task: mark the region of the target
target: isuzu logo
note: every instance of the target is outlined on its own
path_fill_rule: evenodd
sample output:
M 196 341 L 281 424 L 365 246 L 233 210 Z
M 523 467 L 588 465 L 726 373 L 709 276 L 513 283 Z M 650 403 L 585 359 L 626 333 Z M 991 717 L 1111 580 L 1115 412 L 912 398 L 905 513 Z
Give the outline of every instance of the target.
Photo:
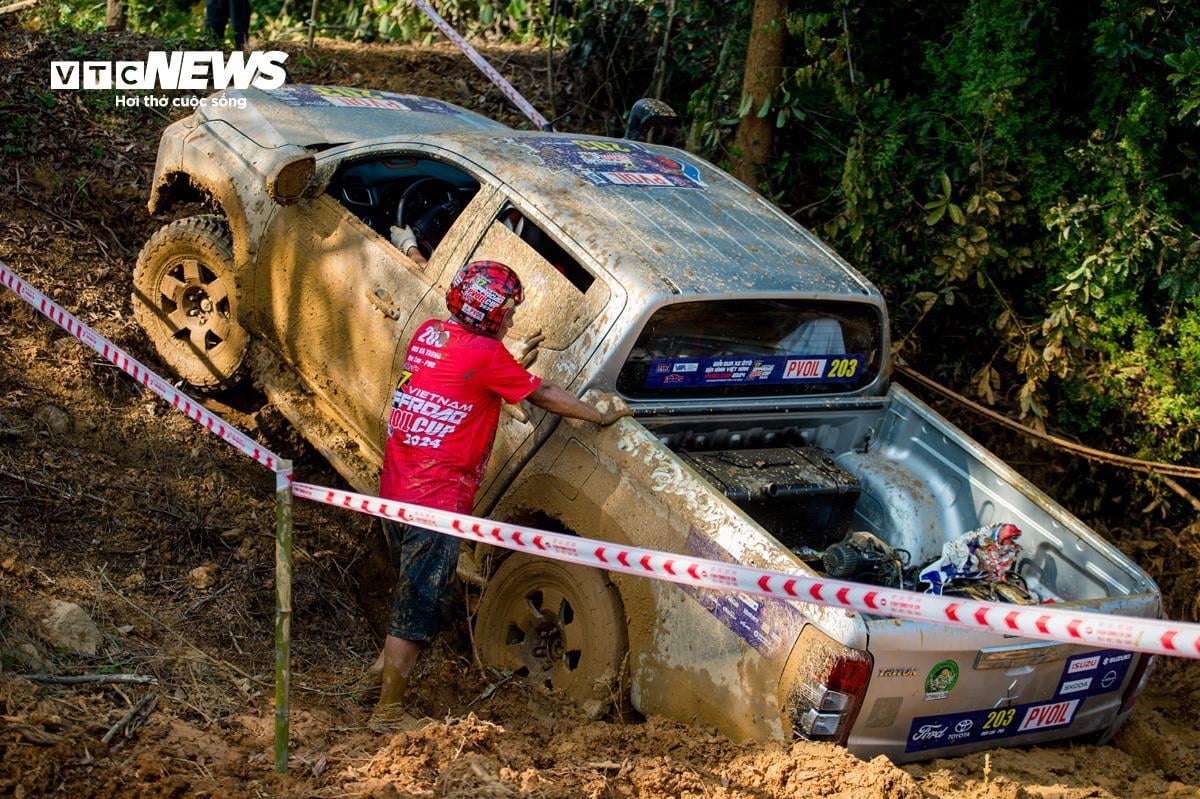
M 1094 656 L 1074 661 L 1070 665 L 1068 669 L 1068 674 L 1073 674 L 1094 669 L 1100 664 L 1100 655 Z

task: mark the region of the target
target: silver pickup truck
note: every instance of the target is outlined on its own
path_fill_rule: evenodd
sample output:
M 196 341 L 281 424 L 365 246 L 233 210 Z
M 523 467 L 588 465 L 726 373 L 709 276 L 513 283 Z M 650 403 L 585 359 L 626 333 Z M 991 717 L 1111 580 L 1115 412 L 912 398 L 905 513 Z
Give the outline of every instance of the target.
M 412 331 L 427 318 L 443 315 L 446 283 L 468 259 L 495 259 L 516 268 L 527 292 L 508 343 L 524 355 L 537 340 L 533 370 L 577 393 L 617 394 L 636 414 L 607 429 L 559 420 L 531 407 L 510 407 L 502 420 L 476 513 L 595 538 L 759 566 L 923 590 L 919 572 L 964 533 L 1004 523 L 1019 527 L 1019 554 L 1004 574 L 948 582 L 945 591 L 1026 604 L 1049 602 L 1150 618 L 1160 614 L 1160 593 L 1145 573 L 1042 492 L 889 379 L 888 311 L 878 289 L 803 227 L 718 168 L 686 152 L 626 139 L 515 130 L 438 100 L 354 88 L 288 85 L 275 90 L 228 90 L 163 132 L 149 206 L 157 214 L 177 203 L 204 202 L 212 213 L 172 221 L 146 242 L 134 273 L 136 316 L 165 363 L 198 390 L 227 389 L 249 372 L 271 400 L 359 491 L 375 493 L 390 400 Z M 476 639 L 485 661 L 565 692 L 600 715 L 616 705 L 716 728 L 734 738 L 798 738 L 838 742 L 863 757 L 884 754 L 899 762 L 1082 735 L 1110 736 L 1129 713 L 1147 673 L 1146 656 L 951 628 L 615 575 L 491 550 L 472 558 L 486 581 L 476 616 Z M 427 263 L 424 267 L 392 245 L 392 228 L 410 228 Z

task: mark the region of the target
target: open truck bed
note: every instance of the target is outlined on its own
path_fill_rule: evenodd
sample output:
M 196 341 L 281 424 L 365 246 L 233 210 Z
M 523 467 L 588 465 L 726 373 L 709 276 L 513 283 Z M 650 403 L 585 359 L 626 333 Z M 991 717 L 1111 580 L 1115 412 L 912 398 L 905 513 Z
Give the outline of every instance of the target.
M 1158 587 L 1131 561 L 1004 463 L 899 386 L 881 398 L 807 413 L 747 419 L 741 430 L 691 417 L 648 426 L 693 470 L 774 535 L 799 561 L 795 566 L 821 572 L 822 560 L 812 557 L 852 532 L 866 531 L 917 565 L 935 559 L 954 535 L 999 523 L 1016 524 L 1022 531 L 1017 572 L 1031 596 L 1025 601 L 1075 605 L 1110 613 L 1156 618 L 1161 610 Z M 827 708 L 828 719 L 809 719 L 809 728 L 835 729 L 852 750 L 865 756 L 883 752 L 899 762 L 925 756 L 932 750 L 972 751 L 1016 735 L 1030 743 L 1076 734 L 1114 730 L 1131 707 L 1148 656 L 1033 640 L 891 618 L 860 616 L 825 633 L 868 653 L 869 671 L 845 706 Z M 842 474 L 829 477 L 809 465 L 815 452 L 825 452 Z M 803 692 L 820 692 L 810 685 L 803 674 L 793 675 Z M 871 581 L 877 573 L 834 576 Z M 815 711 L 809 701 L 800 713 Z

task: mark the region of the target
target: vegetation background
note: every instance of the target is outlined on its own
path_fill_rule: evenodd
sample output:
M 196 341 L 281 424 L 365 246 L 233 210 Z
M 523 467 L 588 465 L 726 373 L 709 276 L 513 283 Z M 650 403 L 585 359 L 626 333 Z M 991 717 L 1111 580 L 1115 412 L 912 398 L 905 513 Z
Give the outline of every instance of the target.
M 1200 4 L 1168 0 L 1083 0 L 1065 4 L 1020 0 L 950 0 L 940 3 L 881 0 L 647 0 L 440 0 L 436 9 L 465 36 L 540 46 L 547 54 L 551 108 L 541 110 L 562 128 L 620 134 L 626 109 L 640 96 L 660 96 L 683 114 L 687 148 L 733 170 L 867 273 L 889 298 L 896 358 L 1037 429 L 1138 458 L 1195 466 L 1200 436 L 1200 185 Z M 1129 518 L 1140 511 L 1148 524 L 1196 528 L 1196 485 L 1108 467 L 1075 465 L 1054 493 L 1081 514 Z M 441 37 L 408 0 L 319 0 L 312 23 L 320 35 L 366 41 L 423 41 Z M 129 28 L 190 43 L 201 35 L 202 2 L 127 0 Z M 304 0 L 255 0 L 251 36 L 261 41 L 307 37 L 312 6 Z M 90 0 L 44 2 L 32 12 L 44 27 L 103 28 L 106 5 Z M 1046 460 L 1070 457 L 1045 449 Z

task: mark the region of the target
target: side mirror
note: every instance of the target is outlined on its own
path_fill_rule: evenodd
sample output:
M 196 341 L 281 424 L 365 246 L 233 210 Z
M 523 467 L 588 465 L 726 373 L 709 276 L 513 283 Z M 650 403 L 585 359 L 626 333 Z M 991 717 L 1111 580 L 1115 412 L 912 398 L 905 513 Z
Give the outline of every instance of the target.
M 316 159 L 311 153 L 305 153 L 283 162 L 272 171 L 267 180 L 267 191 L 272 200 L 282 205 L 290 205 L 303 198 L 311 185 L 316 171 Z
M 655 127 L 662 127 L 673 126 L 679 122 L 678 116 L 669 105 L 660 100 L 649 98 L 643 98 L 634 103 L 630 111 L 624 138 L 637 141 L 644 141 L 649 130 Z

